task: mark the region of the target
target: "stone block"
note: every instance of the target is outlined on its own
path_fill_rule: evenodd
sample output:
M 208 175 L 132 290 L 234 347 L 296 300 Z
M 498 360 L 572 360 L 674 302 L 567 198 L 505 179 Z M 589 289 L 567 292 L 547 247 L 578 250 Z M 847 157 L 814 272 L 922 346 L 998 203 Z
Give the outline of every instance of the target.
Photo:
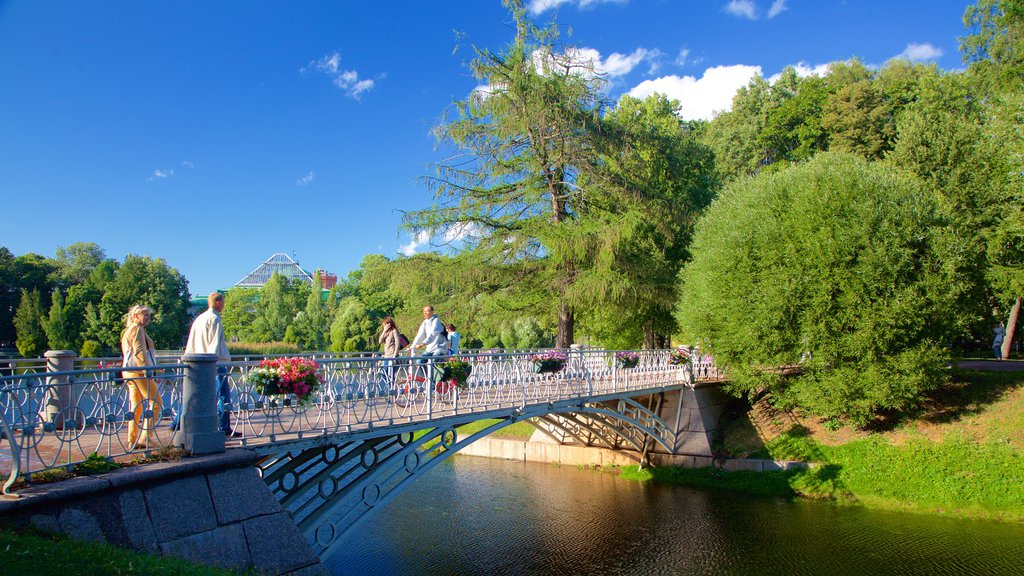
M 100 542 L 104 542 L 106 540 L 100 523 L 98 519 L 90 513 L 76 507 L 69 507 L 62 510 L 59 517 L 60 532 L 68 535 L 77 540 Z
M 52 532 L 58 533 L 61 531 L 58 519 L 55 515 L 45 514 L 33 514 L 29 519 L 29 523 L 33 526 L 40 529 Z
M 254 569 L 259 572 L 283 573 L 318 563 L 319 559 L 295 525 L 291 517 L 285 512 L 248 520 L 242 523 Z
M 767 472 L 774 471 L 781 471 L 785 469 L 785 468 L 782 462 L 771 460 L 764 460 L 762 463 L 762 467 L 761 471 Z
M 709 433 L 695 432 L 683 432 L 677 439 L 676 446 L 677 444 L 676 452 L 680 454 L 699 456 L 712 456 L 711 445 L 711 438 Z
M 228 524 L 255 517 L 282 511 L 280 505 L 258 474 L 255 468 L 240 468 L 209 475 L 207 478 L 217 518 L 219 524 Z
M 762 461 L 755 459 L 728 459 L 723 464 L 722 469 L 728 471 L 740 471 L 742 470 L 754 472 L 761 472 L 762 468 Z
M 118 500 L 118 506 L 128 542 L 133 549 L 156 553 L 158 549 L 156 536 L 146 505 L 144 496 L 140 490 L 131 490 L 121 494 Z
M 487 455 L 488 457 L 522 461 L 525 453 L 525 443 L 521 441 L 505 439 L 493 439 L 487 443 L 488 448 Z
M 174 556 L 191 562 L 243 571 L 253 565 L 243 528 L 240 524 L 235 524 L 161 543 L 159 547 L 163 556 Z
M 559 463 L 559 445 L 555 444 L 527 443 L 524 447 L 525 460 L 535 462 Z
M 205 476 L 184 478 L 172 483 L 153 487 L 145 491 L 145 499 L 157 540 L 161 542 L 168 542 L 190 534 L 194 534 L 213 529 L 217 526 L 217 521 Z

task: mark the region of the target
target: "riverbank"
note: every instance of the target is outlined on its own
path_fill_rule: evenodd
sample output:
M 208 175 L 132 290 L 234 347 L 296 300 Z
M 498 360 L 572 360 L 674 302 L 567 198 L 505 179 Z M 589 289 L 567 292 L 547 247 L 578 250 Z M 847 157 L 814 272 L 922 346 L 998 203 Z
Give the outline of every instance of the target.
M 871 431 L 847 427 L 830 428 L 828 423 L 790 413 L 764 414 L 755 409 L 735 414 L 727 425 L 721 451 L 724 456 L 799 460 L 820 463 L 816 468 L 754 474 L 706 469 L 697 470 L 671 469 L 645 470 L 623 469 L 623 477 L 683 485 L 785 497 L 805 497 L 879 509 L 900 510 L 1024 522 L 1024 372 L 1005 370 L 1005 365 L 996 370 L 957 370 L 950 385 L 930 395 L 923 409 L 911 414 L 894 414 Z
M 191 563 L 174 558 L 163 558 L 101 543 L 76 541 L 62 535 L 31 529 L 15 529 L 0 525 L 0 563 L 5 574 L 31 574 L 40 576 L 78 574 L 100 574 L 115 575 L 142 574 L 156 576 L 229 576 L 241 573 Z

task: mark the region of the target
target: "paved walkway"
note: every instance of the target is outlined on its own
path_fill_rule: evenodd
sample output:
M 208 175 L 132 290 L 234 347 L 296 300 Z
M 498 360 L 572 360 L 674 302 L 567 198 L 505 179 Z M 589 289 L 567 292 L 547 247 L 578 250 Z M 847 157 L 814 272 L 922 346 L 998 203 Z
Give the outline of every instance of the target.
M 958 363 L 957 367 L 961 369 L 999 371 L 1024 371 L 1024 360 L 993 360 L 964 360 Z

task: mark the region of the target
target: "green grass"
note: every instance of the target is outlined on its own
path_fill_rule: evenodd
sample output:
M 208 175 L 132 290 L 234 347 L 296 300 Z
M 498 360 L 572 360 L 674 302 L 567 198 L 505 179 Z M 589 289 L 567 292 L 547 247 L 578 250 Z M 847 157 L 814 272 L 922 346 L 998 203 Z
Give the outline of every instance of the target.
M 118 548 L 107 544 L 78 542 L 61 535 L 55 535 L 31 529 L 15 529 L 3 526 L 0 530 L 0 566 L 4 575 L 64 576 L 70 574 L 200 576 L 224 576 L 239 573 L 231 571 L 192 564 L 175 558 L 162 558 Z
M 878 508 L 990 518 L 1024 522 L 1024 373 L 963 371 L 955 373 L 952 384 L 930 395 L 923 408 L 912 413 L 893 415 L 874 432 L 847 435 L 851 438 L 835 444 L 822 444 L 809 429 L 798 426 L 765 444 L 752 434 L 748 418 L 736 419 L 726 437 L 723 448 L 734 456 L 816 462 L 820 465 L 807 470 L 762 473 L 726 472 L 711 468 L 636 470 L 636 466 L 624 468 L 620 473 L 627 478 L 777 497 L 806 497 Z
M 492 433 L 487 437 L 522 439 L 528 439 L 534 433 L 535 429 L 532 425 L 524 421 L 520 421 L 512 424 Z M 496 419 L 488 419 L 470 423 L 459 427 L 458 430 L 460 436 L 464 437 L 480 431 L 499 421 Z

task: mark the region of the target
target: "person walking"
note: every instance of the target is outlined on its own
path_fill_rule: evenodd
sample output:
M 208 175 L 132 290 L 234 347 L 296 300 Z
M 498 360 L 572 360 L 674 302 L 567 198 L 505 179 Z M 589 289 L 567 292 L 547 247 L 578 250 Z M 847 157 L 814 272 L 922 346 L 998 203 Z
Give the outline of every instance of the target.
M 389 386 L 393 385 L 395 366 L 395 358 L 403 346 L 402 337 L 392 316 L 386 316 L 381 323 L 381 332 L 379 336 L 379 342 L 383 347 L 383 373 L 385 386 Z
M 995 326 L 994 332 L 993 349 L 995 360 L 1003 360 L 1001 348 L 1005 338 L 1005 329 L 1002 323 L 1000 323 Z
M 458 354 L 461 341 L 461 334 L 456 329 L 454 324 L 447 324 L 448 350 L 449 355 L 454 355 Z
M 128 421 L 129 449 L 139 449 L 148 448 L 149 435 L 154 426 L 154 419 L 158 419 L 162 406 L 156 383 L 145 370 L 124 370 L 123 374 L 129 391 L 129 403 L 134 416 Z M 151 321 L 152 311 L 144 305 L 134 305 L 125 317 L 126 328 L 122 333 L 120 342 L 124 368 L 155 366 L 155 347 L 145 328 Z M 140 437 L 140 423 L 142 428 Z
M 208 309 L 196 317 L 191 327 L 184 353 L 216 354 L 220 362 L 229 362 L 230 356 L 224 334 L 221 317 L 225 304 L 225 296 L 218 292 L 214 292 L 208 295 Z M 232 430 L 230 419 L 231 406 L 231 389 L 226 367 L 220 364 L 217 368 L 218 402 L 217 406 L 220 429 L 229 437 L 242 437 L 242 432 Z M 176 428 L 176 421 L 172 427 Z

